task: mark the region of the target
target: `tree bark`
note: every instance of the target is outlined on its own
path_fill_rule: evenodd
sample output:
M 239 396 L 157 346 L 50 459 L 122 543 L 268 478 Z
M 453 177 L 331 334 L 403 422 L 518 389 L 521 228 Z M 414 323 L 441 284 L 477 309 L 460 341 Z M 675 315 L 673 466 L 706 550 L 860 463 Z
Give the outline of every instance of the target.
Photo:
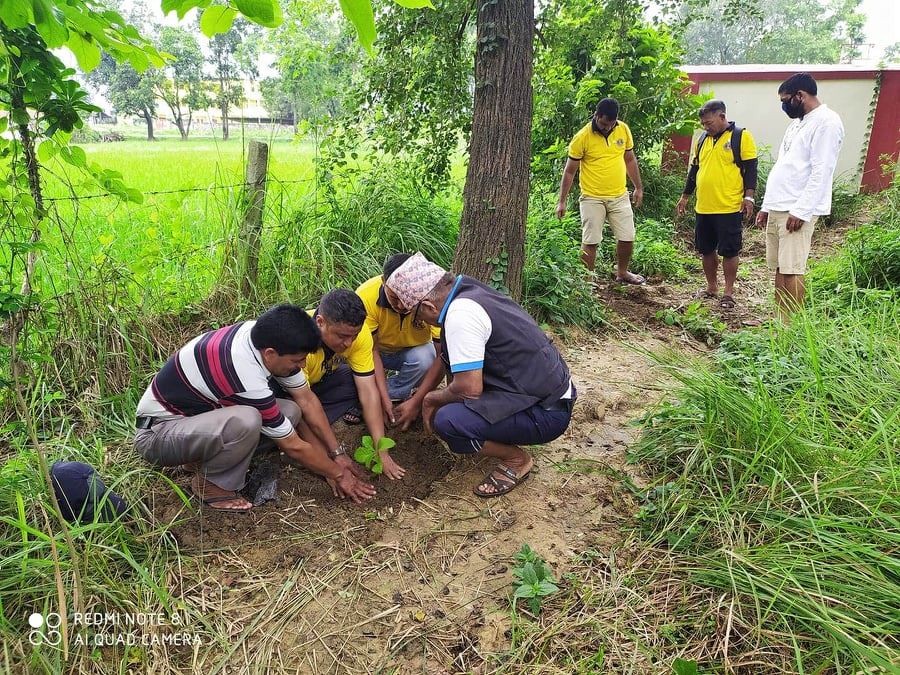
M 153 123 L 153 119 L 152 115 L 148 109 L 144 109 L 143 114 L 146 123 L 147 129 L 147 141 L 155 141 Z
M 477 19 L 474 108 L 467 174 L 463 198 L 463 209 L 454 265 L 456 271 L 467 274 L 507 291 L 517 300 L 521 296 L 524 247 L 530 180 L 534 13 L 533 0 L 490 0 L 481 5 Z

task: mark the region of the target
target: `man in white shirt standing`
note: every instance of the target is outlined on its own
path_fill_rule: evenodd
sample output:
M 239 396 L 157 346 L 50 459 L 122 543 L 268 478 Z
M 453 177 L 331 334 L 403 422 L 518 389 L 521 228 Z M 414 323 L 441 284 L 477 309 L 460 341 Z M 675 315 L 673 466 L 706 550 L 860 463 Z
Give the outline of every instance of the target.
M 759 227 L 766 226 L 766 252 L 768 265 L 775 273 L 775 296 L 780 316 L 785 320 L 803 302 L 805 291 L 804 279 L 814 226 L 819 216 L 830 214 L 831 208 L 833 175 L 844 135 L 841 117 L 817 99 L 817 83 L 809 73 L 797 73 L 783 82 L 778 91 L 783 111 L 794 120 L 785 132 L 776 161 L 769 175 L 762 206 L 756 221 Z

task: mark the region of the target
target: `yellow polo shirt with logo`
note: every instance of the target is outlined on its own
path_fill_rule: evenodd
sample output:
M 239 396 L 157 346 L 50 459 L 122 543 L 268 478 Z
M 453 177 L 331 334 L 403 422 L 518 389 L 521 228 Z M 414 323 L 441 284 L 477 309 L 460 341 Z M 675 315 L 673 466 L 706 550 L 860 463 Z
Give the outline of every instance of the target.
M 744 185 L 739 166 L 735 164 L 731 143 L 733 124 L 717 138 L 708 136 L 700 149 L 698 172 L 696 178 L 696 202 L 695 211 L 700 214 L 726 214 L 740 212 L 744 195 Z M 744 128 L 741 138 L 741 160 L 749 160 L 757 158 L 757 150 L 755 142 L 749 131 Z M 696 142 L 693 153 L 696 155 Z
M 365 376 L 374 374 L 373 342 L 371 333 L 363 327 L 348 349 L 341 353 L 334 353 L 323 344 L 317 351 L 308 354 L 305 366 L 303 370 L 310 385 L 318 383 L 327 374 L 334 371 L 342 363 L 346 362 L 354 374 L 358 376 Z M 311 317 L 315 315 L 315 310 L 307 310 Z
M 381 350 L 391 352 L 422 345 L 440 337 L 440 328 L 431 327 L 421 321 L 413 322 L 412 315 L 402 316 L 388 306 L 382 292 L 383 283 L 382 276 L 380 275 L 367 280 L 357 288 L 356 293 L 362 299 L 367 314 L 363 329 L 376 336 Z
M 607 137 L 593 130 L 593 119 L 574 135 L 568 147 L 568 157 L 580 161 L 579 174 L 579 182 L 582 195 L 600 198 L 616 198 L 626 193 L 626 170 L 624 158 L 625 152 L 634 149 L 633 137 L 627 124 L 619 120 Z

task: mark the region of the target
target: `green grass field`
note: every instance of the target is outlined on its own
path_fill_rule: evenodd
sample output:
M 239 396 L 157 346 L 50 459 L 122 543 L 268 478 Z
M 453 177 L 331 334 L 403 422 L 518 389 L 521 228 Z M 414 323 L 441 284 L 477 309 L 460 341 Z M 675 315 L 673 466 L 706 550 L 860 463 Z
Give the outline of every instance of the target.
M 84 184 L 79 173 L 59 161 L 51 162 L 45 174 L 46 196 L 57 199 L 41 236 L 48 249 L 39 257 L 35 289 L 56 294 L 65 291 L 82 279 L 85 272 L 130 277 L 135 301 L 169 310 L 208 292 L 217 279 L 224 249 L 234 236 L 240 213 L 239 203 L 247 143 L 235 138 L 229 141 L 168 139 L 150 143 L 143 140 L 82 145 L 90 162 L 121 173 L 125 184 L 144 193 L 142 204 L 125 202 L 115 197 L 86 198 L 103 192 L 97 185 Z M 280 223 L 314 187 L 314 147 L 302 143 L 280 140 L 271 143 L 266 225 Z M 82 198 L 69 201 L 73 193 Z

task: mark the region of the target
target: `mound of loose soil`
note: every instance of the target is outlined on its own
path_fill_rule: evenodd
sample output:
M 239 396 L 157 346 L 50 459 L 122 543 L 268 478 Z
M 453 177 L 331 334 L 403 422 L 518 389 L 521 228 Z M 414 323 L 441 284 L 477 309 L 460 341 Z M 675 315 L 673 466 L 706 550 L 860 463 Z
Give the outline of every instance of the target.
M 396 434 L 397 446 L 391 451 L 392 457 L 407 470 L 405 478 L 395 481 L 382 476 L 373 476 L 372 481 L 378 492 L 376 497 L 362 505 L 334 497 L 330 487 L 323 479 L 273 452 L 255 457 L 251 469 L 259 461 L 274 462 L 278 468 L 278 497 L 245 513 L 223 513 L 207 507 L 200 508 L 198 499 L 191 497 L 189 507 L 177 492 L 163 485 L 153 496 L 150 507 L 159 523 L 174 523 L 170 531 L 185 551 L 208 551 L 213 549 L 248 547 L 258 550 L 267 549 L 274 558 L 282 555 L 280 548 L 272 545 L 280 541 L 314 538 L 316 532 L 338 532 L 354 529 L 352 536 L 360 545 L 376 540 L 383 528 L 380 513 L 409 500 L 426 498 L 431 492 L 433 483 L 446 476 L 453 464 L 453 457 L 435 438 L 424 435 L 420 430 Z M 190 475 L 180 470 L 171 478 L 185 495 L 190 496 Z M 350 447 L 354 447 L 362 431 L 361 427 L 342 433 Z

